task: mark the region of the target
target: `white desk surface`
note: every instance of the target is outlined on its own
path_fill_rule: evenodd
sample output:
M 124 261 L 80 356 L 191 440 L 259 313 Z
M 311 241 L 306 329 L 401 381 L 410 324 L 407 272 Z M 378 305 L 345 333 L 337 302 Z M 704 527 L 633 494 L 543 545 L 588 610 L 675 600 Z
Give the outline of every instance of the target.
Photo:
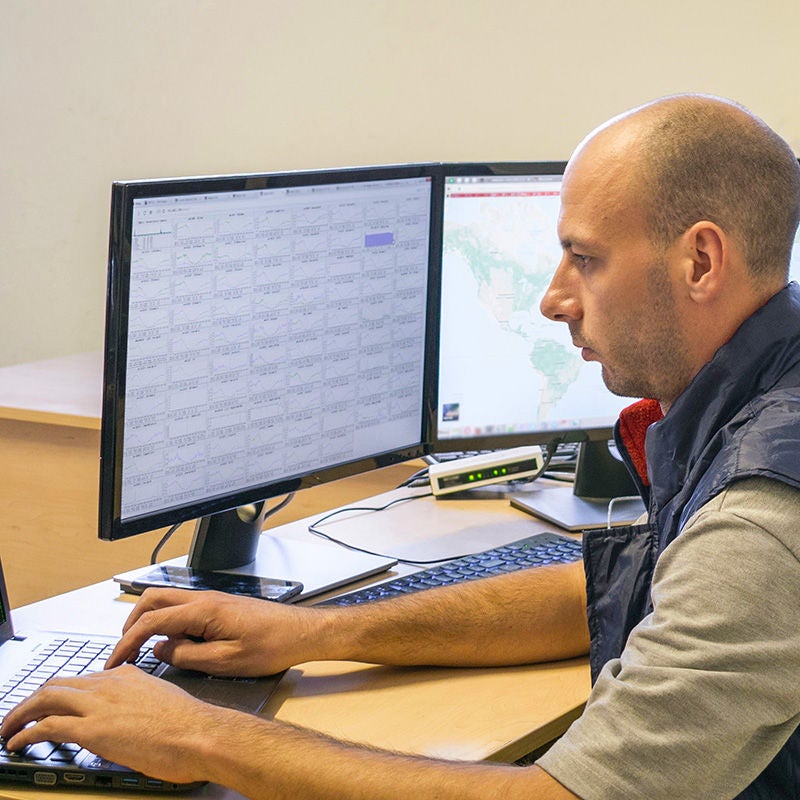
M 586 658 L 569 661 L 526 667 L 475 669 L 420 668 L 406 669 L 342 662 L 313 662 L 290 669 L 262 713 L 271 717 L 376 747 L 451 759 L 514 761 L 560 734 L 580 713 L 589 691 L 589 672 Z M 355 544 L 373 548 L 378 545 L 404 558 L 432 558 L 457 555 L 521 538 L 548 526 L 509 507 L 506 500 L 437 500 L 426 498 L 400 504 L 384 512 L 349 514 L 330 522 L 325 530 Z M 132 599 L 120 593 L 113 581 L 106 581 L 15 610 L 14 623 L 18 631 L 35 628 L 83 630 L 89 632 L 118 632 L 130 609 Z M 0 798 L 75 797 L 73 792 L 56 792 L 1 786 Z M 307 520 L 301 520 L 266 534 L 308 540 Z M 236 794 L 217 787 L 207 787 L 188 797 L 237 798 Z M 373 498 L 375 506 L 404 493 L 403 489 Z M 333 545 L 314 539 L 322 559 Z M 116 798 L 141 797 L 139 793 L 113 793 Z
M 0 418 L 99 429 L 101 413 L 103 357 L 101 352 L 90 352 L 63 357 L 43 360 L 4 367 L 0 367 Z

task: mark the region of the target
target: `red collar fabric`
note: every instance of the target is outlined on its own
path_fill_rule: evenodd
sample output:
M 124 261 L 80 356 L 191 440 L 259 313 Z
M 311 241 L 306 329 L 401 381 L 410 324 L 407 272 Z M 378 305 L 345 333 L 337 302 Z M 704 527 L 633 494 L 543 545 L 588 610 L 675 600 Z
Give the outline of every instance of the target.
M 643 399 L 623 409 L 619 418 L 619 435 L 643 484 L 649 487 L 645 449 L 645 435 L 649 426 L 663 418 L 661 407 L 657 400 Z

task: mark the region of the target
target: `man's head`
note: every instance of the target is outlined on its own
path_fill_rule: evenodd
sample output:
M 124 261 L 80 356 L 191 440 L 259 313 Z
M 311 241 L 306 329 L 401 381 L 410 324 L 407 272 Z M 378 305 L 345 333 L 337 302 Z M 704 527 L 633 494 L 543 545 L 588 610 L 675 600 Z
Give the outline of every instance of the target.
M 800 171 L 796 157 L 786 142 L 762 121 L 734 103 L 716 98 L 689 95 L 663 99 L 638 110 L 644 123 L 637 153 L 631 154 L 642 177 L 647 220 L 654 242 L 665 248 L 695 222 L 706 219 L 715 222 L 729 235 L 738 239 L 749 271 L 756 279 L 779 275 L 782 283 L 786 280 L 792 245 L 800 216 Z
M 568 323 L 575 343 L 588 360 L 600 360 L 608 388 L 621 395 L 656 398 L 667 408 L 740 324 L 785 284 L 791 247 L 800 214 L 800 170 L 790 148 L 762 122 L 732 102 L 701 96 L 682 96 L 663 99 L 613 119 L 589 136 L 577 149 L 565 173 L 559 229 L 564 255 L 541 306 L 545 315 Z

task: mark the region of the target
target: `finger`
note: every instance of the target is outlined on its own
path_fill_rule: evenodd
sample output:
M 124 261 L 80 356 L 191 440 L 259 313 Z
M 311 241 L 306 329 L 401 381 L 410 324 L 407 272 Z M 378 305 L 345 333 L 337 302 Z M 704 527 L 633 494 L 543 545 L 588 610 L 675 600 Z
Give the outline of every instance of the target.
M 42 736 L 41 720 L 53 714 L 72 714 L 80 691 L 76 686 L 73 679 L 52 679 L 42 688 L 32 694 L 7 713 L 0 726 L 0 734 L 7 739 L 7 748 L 17 750 L 34 741 L 43 741 L 47 739 L 46 735 Z M 38 724 L 27 728 L 33 721 Z
M 123 633 L 133 626 L 143 614 L 153 610 L 179 605 L 190 602 L 194 597 L 193 590 L 175 589 L 167 588 L 163 589 L 155 588 L 148 588 L 143 593 L 132 610 L 123 626 Z
M 224 646 L 221 642 L 211 641 L 207 642 L 184 638 L 170 638 L 156 643 L 153 649 L 154 655 L 160 660 L 182 669 L 193 670 L 213 674 L 222 674 L 223 667 L 227 660 L 224 655 Z
M 177 639 L 193 638 L 202 640 L 206 622 L 205 615 L 198 613 L 198 609 L 186 604 L 144 611 L 135 622 L 126 630 L 115 646 L 105 665 L 105 669 L 110 669 L 135 659 L 145 642 L 155 636 L 164 636 Z

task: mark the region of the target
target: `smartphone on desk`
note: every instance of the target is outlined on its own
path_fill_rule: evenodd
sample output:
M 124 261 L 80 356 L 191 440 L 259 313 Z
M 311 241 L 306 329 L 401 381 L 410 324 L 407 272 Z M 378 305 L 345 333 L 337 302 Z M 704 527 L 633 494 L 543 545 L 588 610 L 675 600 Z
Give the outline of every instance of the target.
M 299 594 L 303 588 L 303 584 L 299 582 L 279 579 L 267 578 L 246 574 L 197 570 L 185 567 L 162 565 L 130 582 L 131 591 L 141 594 L 148 587 L 164 587 L 200 590 L 214 590 L 279 602 L 285 602 Z

